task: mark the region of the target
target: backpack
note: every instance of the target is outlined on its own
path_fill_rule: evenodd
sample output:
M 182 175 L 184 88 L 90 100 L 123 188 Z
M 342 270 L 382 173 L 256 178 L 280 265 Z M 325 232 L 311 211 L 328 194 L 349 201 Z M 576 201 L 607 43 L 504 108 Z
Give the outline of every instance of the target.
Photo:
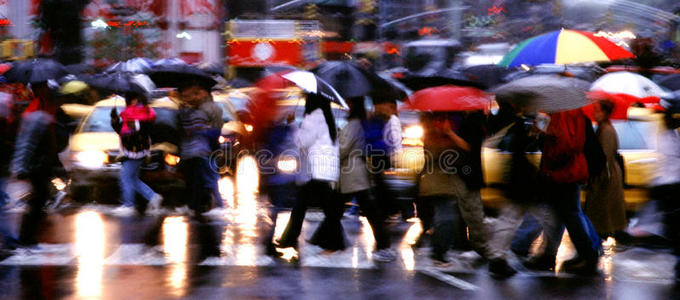
M 362 125 L 364 130 L 365 144 L 365 149 L 364 153 L 368 158 L 369 168 L 374 171 L 381 172 L 391 167 L 389 156 L 390 152 L 390 148 L 385 139 L 384 133 L 384 129 L 387 123 L 387 121 L 379 117 L 374 117 L 364 121 Z
M 599 141 L 596 136 L 590 119 L 584 116 L 584 121 L 586 124 L 585 128 L 586 132 L 586 138 L 584 146 L 584 153 L 586 158 L 588 169 L 589 174 L 591 177 L 599 174 L 605 169 L 606 165 L 606 156 Z

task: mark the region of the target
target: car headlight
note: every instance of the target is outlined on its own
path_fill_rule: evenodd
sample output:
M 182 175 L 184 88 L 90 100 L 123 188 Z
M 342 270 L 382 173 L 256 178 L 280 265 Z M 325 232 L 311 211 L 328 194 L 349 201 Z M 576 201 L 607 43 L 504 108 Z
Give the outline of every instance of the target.
M 218 139 L 218 140 L 220 144 L 224 144 L 227 140 L 224 136 L 220 136 Z
M 413 126 L 406 127 L 402 135 L 402 145 L 409 146 L 423 146 L 422 140 L 424 133 L 424 128 L 420 125 L 411 125 Z
M 164 160 L 165 161 L 167 165 L 174 166 L 176 166 L 180 161 L 180 157 L 176 156 L 177 155 L 169 154 L 169 153 L 165 155 Z
M 249 124 L 244 124 L 244 127 L 247 132 L 252 132 L 253 130 L 253 126 Z
M 277 164 L 277 169 L 282 172 L 287 173 L 292 173 L 296 171 L 298 166 L 297 159 L 291 156 L 282 156 L 278 159 Z
M 413 125 L 404 129 L 403 136 L 403 138 L 414 139 L 420 139 L 422 138 L 424 134 L 424 130 L 422 126 L 420 125 Z
M 92 168 L 99 167 L 109 162 L 108 160 L 108 156 L 105 152 L 101 151 L 83 151 L 81 152 L 77 152 L 74 156 L 74 160 L 80 164 L 86 167 Z

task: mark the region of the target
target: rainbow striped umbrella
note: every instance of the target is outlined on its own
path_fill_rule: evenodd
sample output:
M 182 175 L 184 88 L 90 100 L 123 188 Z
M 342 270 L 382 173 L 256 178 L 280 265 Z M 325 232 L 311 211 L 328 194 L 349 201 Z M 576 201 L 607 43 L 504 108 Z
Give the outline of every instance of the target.
M 523 65 L 556 64 L 569 64 L 591 62 L 611 61 L 620 59 L 633 58 L 633 54 L 605 38 L 589 32 L 562 29 L 562 30 L 546 33 L 523 41 L 510 51 L 501 61 L 498 65 L 508 67 L 514 67 Z

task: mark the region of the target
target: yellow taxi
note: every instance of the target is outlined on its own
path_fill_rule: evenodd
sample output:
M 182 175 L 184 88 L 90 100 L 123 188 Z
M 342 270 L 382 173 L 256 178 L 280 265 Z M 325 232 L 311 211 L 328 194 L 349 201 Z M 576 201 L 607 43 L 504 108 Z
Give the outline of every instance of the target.
M 627 210 L 634 211 L 641 207 L 647 199 L 647 188 L 655 175 L 654 170 L 657 159 L 657 135 L 662 127 L 662 115 L 643 108 L 629 108 L 629 120 L 612 120 L 613 125 L 617 131 L 619 143 L 619 152 L 624 158 L 625 201 Z M 395 160 L 397 164 L 390 174 L 402 180 L 414 180 L 422 168 L 424 161 L 422 145 L 423 128 L 417 121 L 417 113 L 411 112 L 403 112 L 399 115 L 405 122 L 403 133 L 403 150 Z M 483 170 L 487 187 L 482 190 L 482 198 L 486 207 L 497 208 L 507 200 L 499 188 L 503 182 L 503 173 L 510 158 L 510 153 L 493 147 L 493 141 L 503 137 L 506 131 L 502 131 L 493 136 L 489 137 L 482 148 Z M 530 160 L 538 165 L 541 157 L 540 152 L 527 153 Z
M 114 107 L 120 112 L 126 106 L 123 98 L 115 96 L 110 98 L 97 102 L 81 122 L 70 139 L 67 147 L 60 155 L 60 159 L 71 179 L 71 195 L 74 199 L 79 200 L 84 197 L 90 197 L 90 201 L 99 199 L 101 191 L 112 186 L 117 187 L 117 179 L 122 164 L 117 160 L 120 147 L 118 134 L 114 131 L 110 124 L 110 113 Z M 162 184 L 175 186 L 181 183 L 177 168 L 179 162 L 178 151 L 178 136 L 177 126 L 178 105 L 166 97 L 152 101 L 151 107 L 156 111 L 156 121 L 152 130 L 152 142 L 151 155 L 142 167 L 142 178 L 153 185 Z

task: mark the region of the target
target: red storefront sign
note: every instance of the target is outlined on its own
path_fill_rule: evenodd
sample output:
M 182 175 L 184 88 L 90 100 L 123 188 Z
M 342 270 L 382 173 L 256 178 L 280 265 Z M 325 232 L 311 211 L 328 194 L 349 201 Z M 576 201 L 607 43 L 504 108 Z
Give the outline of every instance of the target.
M 233 40 L 228 42 L 227 55 L 229 64 L 235 66 L 257 66 L 278 65 L 282 64 L 291 65 L 299 65 L 303 62 L 302 55 L 303 48 L 302 41 L 290 40 Z

